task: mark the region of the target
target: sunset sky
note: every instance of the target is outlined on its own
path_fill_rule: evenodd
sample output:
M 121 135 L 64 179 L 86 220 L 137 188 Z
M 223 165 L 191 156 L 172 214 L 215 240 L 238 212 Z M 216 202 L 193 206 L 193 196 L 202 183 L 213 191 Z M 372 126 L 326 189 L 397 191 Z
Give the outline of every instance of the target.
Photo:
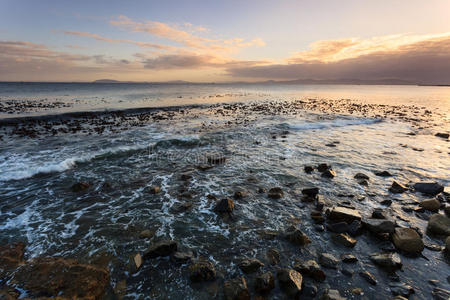
M 113 1 L 96 1 L 0 0 L 0 81 L 90 81 L 103 78 L 132 81 L 161 81 L 176 80 L 199 81 L 244 81 L 310 79 L 383 79 L 392 78 L 432 84 L 450 84 L 450 1 L 446 0 L 382 0 L 256 1 Z

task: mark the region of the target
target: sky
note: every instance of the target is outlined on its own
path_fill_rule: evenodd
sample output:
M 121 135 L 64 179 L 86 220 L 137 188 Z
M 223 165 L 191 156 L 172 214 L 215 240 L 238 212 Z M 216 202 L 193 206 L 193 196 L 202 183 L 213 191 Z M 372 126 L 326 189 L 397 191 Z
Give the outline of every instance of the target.
M 163 81 L 182 80 L 199 82 L 248 81 L 308 79 L 325 80 L 348 79 L 368 80 L 395 79 L 428 84 L 450 84 L 450 1 L 446 0 L 344 0 L 318 0 L 276 1 L 270 0 L 223 1 L 207 0 L 171 1 L 121 1 L 117 0 L 99 1 L 0 0 L 0 81 L 90 81 L 100 79 L 110 79 L 126 81 Z

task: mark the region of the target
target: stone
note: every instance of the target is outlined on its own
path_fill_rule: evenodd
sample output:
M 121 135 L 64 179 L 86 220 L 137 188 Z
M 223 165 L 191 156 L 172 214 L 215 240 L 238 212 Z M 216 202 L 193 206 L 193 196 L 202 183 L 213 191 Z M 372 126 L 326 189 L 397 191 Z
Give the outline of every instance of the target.
M 407 228 L 396 228 L 394 233 L 392 237 L 395 247 L 400 250 L 410 253 L 421 253 L 424 248 L 424 244 L 420 236 L 415 229 Z
M 320 300 L 346 300 L 347 298 L 341 296 L 338 290 L 332 289 L 326 289 L 324 293 L 320 298 Z
M 6 273 L 15 269 L 20 265 L 24 263 L 24 258 L 25 244 L 21 242 L 9 244 L 0 247 L 0 275 L 5 275 L 2 273 Z
M 428 199 L 421 201 L 419 205 L 423 208 L 429 211 L 436 212 L 438 211 L 441 205 L 439 201 L 436 199 Z
M 137 253 L 139 254 L 137 254 L 133 257 L 133 261 L 135 266 L 135 270 L 137 270 L 141 267 L 143 262 L 141 254 Z
M 354 263 L 358 261 L 358 260 L 354 255 L 350 254 L 343 254 L 341 257 L 342 261 L 345 263 Z
M 363 278 L 369 283 L 373 285 L 376 285 L 377 283 L 377 281 L 374 275 L 367 271 L 362 271 L 358 274 Z
M 266 256 L 268 260 L 271 265 L 277 265 L 280 261 L 280 254 L 278 250 L 274 249 L 270 249 L 266 251 Z
M 436 300 L 448 300 L 450 297 L 450 291 L 440 288 L 434 288 L 432 292 L 433 298 Z
M 139 233 L 139 238 L 144 239 L 150 239 L 154 236 L 154 232 L 150 230 L 146 229 L 148 230 L 144 230 Z
M 233 195 L 233 198 L 237 200 L 242 199 L 247 196 L 247 193 L 244 191 L 235 191 Z
M 144 253 L 143 257 L 146 259 L 150 258 L 154 258 L 162 256 L 168 256 L 177 251 L 178 246 L 176 241 L 170 240 L 164 240 L 157 242 L 150 246 Z
M 368 186 L 368 181 L 366 180 L 358 180 L 358 184 L 362 185 L 363 186 Z
M 430 218 L 428 222 L 427 229 L 432 234 L 448 236 L 450 235 L 450 218 L 440 214 L 433 214 Z
M 371 232 L 375 234 L 388 233 L 393 233 L 395 228 L 395 224 L 393 221 L 384 219 L 368 219 L 364 221 L 364 226 Z
M 392 174 L 387 171 L 379 171 L 374 173 L 376 174 L 374 175 L 381 177 L 392 177 Z
M 371 261 L 375 264 L 388 270 L 394 270 L 399 269 L 403 266 L 402 265 L 400 257 L 397 253 L 386 252 L 384 253 L 373 253 L 369 255 Z
M 341 234 L 333 234 L 332 236 L 332 240 L 336 243 L 344 246 L 347 247 L 353 248 L 356 245 L 357 241 L 349 236 L 350 235 L 343 233 L 339 233 Z
M 393 193 L 403 193 L 409 189 L 405 186 L 395 181 L 394 181 L 389 189 L 390 192 Z
M 232 213 L 234 209 L 234 201 L 228 198 L 226 198 L 219 200 L 214 209 L 215 212 L 220 213 Z
M 250 300 L 250 293 L 248 289 L 246 281 L 244 277 L 240 277 L 231 280 L 225 281 L 224 286 L 224 291 L 225 299 L 228 300 Z
M 328 178 L 332 178 L 336 177 L 336 172 L 334 170 L 330 169 L 327 170 L 323 172 L 322 171 L 321 177 Z
M 277 272 L 277 277 L 280 284 L 280 286 L 284 292 L 290 296 L 297 296 L 301 290 L 302 288 L 302 275 L 298 272 L 292 269 L 279 269 Z
M 306 188 L 302 190 L 302 194 L 313 198 L 317 196 L 319 192 L 319 188 L 315 187 L 310 187 L 312 188 Z
M 445 241 L 445 245 L 444 252 L 445 250 L 447 254 L 450 254 L 450 236 L 448 236 Z
M 216 276 L 216 271 L 215 267 L 213 263 L 207 260 L 199 259 L 191 264 L 189 267 L 189 276 L 191 281 L 195 282 L 210 281 L 215 280 Z
M 190 202 L 184 202 L 180 203 L 175 203 L 170 209 L 171 212 L 174 213 L 182 213 L 187 211 L 192 208 L 193 204 Z
M 304 169 L 305 173 L 309 173 L 308 174 L 313 172 L 314 170 L 315 169 L 311 166 L 307 165 L 308 166 L 304 166 Z
M 411 286 L 404 283 L 398 282 L 390 282 L 389 285 L 391 291 L 394 296 L 398 296 L 397 295 L 408 298 L 410 295 L 414 293 L 414 289 Z
M 173 262 L 180 263 L 185 263 L 190 261 L 193 259 L 194 255 L 192 251 L 180 252 L 182 251 L 176 251 L 171 255 L 171 259 Z
M 448 139 L 450 135 L 449 133 L 436 133 L 435 136 L 438 137 L 445 139 Z
M 348 231 L 349 229 L 349 225 L 345 222 L 338 222 L 336 223 L 328 223 L 327 225 L 327 229 L 332 232 L 339 233 L 343 233 Z
M 317 168 L 319 172 L 323 172 L 331 168 L 331 166 L 325 163 L 322 163 L 318 165 Z
M 434 196 L 444 191 L 444 186 L 443 186 L 436 182 L 418 182 L 420 183 L 415 183 L 413 186 L 415 191 L 419 192 L 426 195 Z
M 303 246 L 310 243 L 311 242 L 307 235 L 305 234 L 300 230 L 294 226 L 289 226 L 285 233 L 285 235 L 286 239 L 292 243 L 301 246 Z
M 270 272 L 266 272 L 256 277 L 255 282 L 255 290 L 260 293 L 265 294 L 269 293 L 271 290 L 275 288 L 275 283 L 273 274 Z
M 247 259 L 243 259 L 239 264 L 240 269 L 245 273 L 251 273 L 255 272 L 260 268 L 264 266 L 264 265 L 262 262 L 255 258 L 245 258 Z
M 369 176 L 368 176 L 365 174 L 361 173 L 357 173 L 354 177 L 355 179 L 362 180 L 369 180 Z
M 307 297 L 307 299 L 311 299 L 315 297 L 317 294 L 317 290 L 318 292 L 317 286 L 312 283 L 306 282 L 304 285 L 302 289 L 301 295 L 302 299 L 303 297 Z
M 334 207 L 331 211 L 328 217 L 332 220 L 338 222 L 345 222 L 348 224 L 355 220 L 361 221 L 361 216 L 357 210 L 352 209 L 344 207 Z
M 217 154 L 215 155 L 211 155 L 207 156 L 207 162 L 210 164 L 224 164 L 226 161 L 226 157 L 221 154 Z
M 294 269 L 302 274 L 310 277 L 317 281 L 324 281 L 326 277 L 326 276 L 325 272 L 321 269 L 317 262 L 313 260 L 307 260 L 309 261 L 302 262 L 294 265 Z
M 360 288 L 356 288 L 352 289 L 352 294 L 357 295 L 363 295 L 364 293 L 362 289 Z
M 385 210 L 380 208 L 376 208 L 372 213 L 372 218 L 377 219 L 386 219 L 386 217 Z
M 156 194 L 160 193 L 161 189 L 159 186 L 153 186 L 148 189 L 149 193 L 154 194 Z
M 450 217 L 450 205 L 446 205 L 444 209 L 445 215 L 448 217 Z
M 271 188 L 268 192 L 268 197 L 272 199 L 279 199 L 283 197 L 284 195 L 284 194 L 283 190 L 279 187 L 273 187 L 275 188 Z
M 319 256 L 319 264 L 326 268 L 337 269 L 337 268 L 339 261 L 336 257 L 331 254 L 327 253 L 321 253 Z
M 13 284 L 19 288 L 27 291 L 27 296 L 33 298 L 37 298 L 44 295 L 47 297 L 60 297 L 60 299 L 102 299 L 110 282 L 110 278 L 109 273 L 106 269 L 91 265 L 83 264 L 79 264 L 76 260 L 59 258 L 44 257 L 35 259 L 30 261 L 16 271 L 13 276 L 10 283 Z
M 84 191 L 85 191 L 91 187 L 91 184 L 87 182 L 79 182 L 72 185 L 71 190 L 76 193 L 78 193 Z

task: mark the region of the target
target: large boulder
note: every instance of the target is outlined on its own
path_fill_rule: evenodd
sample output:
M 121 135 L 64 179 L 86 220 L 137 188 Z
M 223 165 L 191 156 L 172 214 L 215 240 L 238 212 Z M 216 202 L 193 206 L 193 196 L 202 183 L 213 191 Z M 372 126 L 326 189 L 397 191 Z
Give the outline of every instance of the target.
M 189 276 L 192 282 L 210 281 L 215 280 L 216 276 L 216 271 L 215 267 L 213 263 L 207 260 L 201 259 L 199 259 L 191 264 L 189 267 Z
M 397 249 L 410 253 L 421 253 L 424 248 L 424 244 L 420 236 L 415 229 L 408 228 L 396 228 L 394 234 L 392 235 L 392 239 L 394 244 Z
M 221 199 L 216 205 L 214 209 L 215 212 L 220 213 L 232 213 L 234 209 L 234 202 L 233 200 L 228 198 L 223 198 L 225 199 Z
M 413 185 L 415 191 L 428 195 L 434 196 L 444 191 L 444 186 L 443 186 L 436 182 L 418 182 L 420 183 L 415 183 L 414 186 Z
M 298 295 L 302 288 L 302 275 L 298 272 L 292 269 L 279 269 L 277 272 L 277 277 L 279 281 L 280 285 L 280 286 L 285 292 L 287 294 L 292 297 L 294 297 Z
M 364 226 L 371 232 L 375 234 L 388 233 L 393 233 L 395 228 L 395 224 L 393 221 L 386 219 L 366 219 L 364 222 Z
M 245 278 L 244 277 L 241 277 L 226 281 L 225 281 L 224 285 L 224 289 L 225 299 L 228 300 L 251 300 L 250 295 Z
M 450 218 L 440 214 L 433 214 L 430 218 L 428 222 L 427 230 L 432 234 L 448 236 L 450 235 Z
M 328 218 L 336 222 L 345 222 L 349 224 L 353 222 L 352 221 L 356 220 L 360 221 L 361 220 L 361 216 L 357 210 L 352 209 L 344 207 L 334 207 L 330 212 Z
M 265 294 L 265 293 L 269 293 L 271 290 L 275 288 L 274 276 L 271 272 L 267 272 L 258 276 L 255 280 L 255 289 L 257 292 Z
M 430 211 L 435 212 L 437 212 L 439 209 L 441 205 L 439 201 L 438 200 L 433 198 L 434 199 L 428 199 L 421 201 L 419 205 L 423 208 Z
M 162 256 L 168 256 L 177 251 L 178 246 L 176 241 L 170 240 L 162 240 L 150 246 L 147 251 L 144 252 L 144 258 L 154 258 Z
M 23 290 L 27 291 L 28 296 L 35 298 L 45 295 L 47 297 L 60 297 L 66 299 L 102 299 L 109 284 L 109 272 L 105 269 L 90 265 L 80 264 L 75 260 L 59 258 L 39 258 L 29 262 L 17 270 L 12 278 L 11 283 Z

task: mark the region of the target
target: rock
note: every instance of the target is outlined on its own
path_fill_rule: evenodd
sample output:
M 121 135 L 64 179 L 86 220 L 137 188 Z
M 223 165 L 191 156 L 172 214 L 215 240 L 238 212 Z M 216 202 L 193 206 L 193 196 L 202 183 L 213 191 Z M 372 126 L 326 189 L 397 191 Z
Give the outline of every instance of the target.
M 318 171 L 322 173 L 323 172 L 331 168 L 331 166 L 326 164 L 327 163 L 322 163 L 317 166 Z
M 395 181 L 394 181 L 389 189 L 390 192 L 393 193 L 403 193 L 409 189 L 405 186 Z
M 448 217 L 450 217 L 450 205 L 446 205 L 444 209 L 445 215 Z
M 91 184 L 87 182 L 79 182 L 72 185 L 71 190 L 76 193 L 84 191 L 91 187 Z
M 436 300 L 448 300 L 450 297 L 450 291 L 440 288 L 434 288 L 432 292 L 433 298 Z
M 244 191 L 235 191 L 233 197 L 234 199 L 239 200 L 237 199 L 242 199 L 247 196 L 247 193 Z
M 24 263 L 24 256 L 25 244 L 21 242 L 17 242 L 19 243 L 8 244 L 0 247 L 0 275 L 6 275 L 2 273 L 5 273 L 14 270 L 15 268 Z
M 367 271 L 362 271 L 358 274 L 363 278 L 369 283 L 373 285 L 376 285 L 377 283 L 377 281 L 374 275 Z
M 361 221 L 361 216 L 357 210 L 351 209 L 344 207 L 334 207 L 331 211 L 328 217 L 332 220 L 338 222 L 345 222 L 348 224 L 355 220 Z
M 377 219 L 386 219 L 386 217 L 385 210 L 380 208 L 376 208 L 372 213 L 372 218 Z
M 234 201 L 228 198 L 223 198 L 225 199 L 221 199 L 216 205 L 214 209 L 215 212 L 220 213 L 232 213 L 234 209 Z
M 264 264 L 262 262 L 255 258 L 246 258 L 241 261 L 239 265 L 240 269 L 245 273 L 251 273 L 256 272 L 259 268 L 264 266 Z
M 414 293 L 414 289 L 411 286 L 404 283 L 396 282 L 390 282 L 389 285 L 391 291 L 394 296 L 398 296 L 396 295 L 402 296 L 407 298 L 412 294 Z
M 300 263 L 294 265 L 294 269 L 302 274 L 310 277 L 317 281 L 324 281 L 326 277 L 326 276 L 324 272 L 317 263 L 317 262 L 313 260 L 310 260 Z
M 447 133 L 436 133 L 435 136 L 438 137 L 445 139 L 448 139 L 450 135 Z
M 306 188 L 302 190 L 302 194 L 313 198 L 317 196 L 319 192 L 319 188 L 315 187 L 310 187 L 312 188 Z
M 154 232 L 150 230 L 146 229 L 148 230 L 144 230 L 139 233 L 139 238 L 144 239 L 150 239 L 154 236 Z
M 198 165 L 197 168 L 198 169 L 201 171 L 205 171 L 214 167 L 212 165 L 202 164 L 200 165 Z
M 358 184 L 362 185 L 363 186 L 368 186 L 368 181 L 366 180 L 358 180 Z
M 381 177 L 392 177 L 392 174 L 387 171 L 379 171 L 374 173 L 376 174 L 374 175 Z
M 19 288 L 27 291 L 27 296 L 33 298 L 37 298 L 45 295 L 47 297 L 59 297 L 65 299 L 102 299 L 109 284 L 109 272 L 105 269 L 91 265 L 81 264 L 74 260 L 59 258 L 38 258 L 29 262 L 20 268 L 15 272 L 11 282 Z
M 380 219 L 368 219 L 363 222 L 365 227 L 371 232 L 375 234 L 386 233 L 393 233 L 395 228 L 395 224 L 394 222 L 390 220 Z
M 418 182 L 420 183 L 415 183 L 413 187 L 414 187 L 415 191 L 420 192 L 420 193 L 432 196 L 434 196 L 444 191 L 444 186 L 443 186 L 436 182 Z
M 433 214 L 430 218 L 428 222 L 427 229 L 432 234 L 448 236 L 450 235 L 450 218 L 440 214 Z
M 348 235 L 344 233 L 339 233 L 341 234 L 333 234 L 332 236 L 332 240 L 336 243 L 342 245 L 346 247 L 350 247 L 352 248 L 356 245 L 357 241 Z
M 225 281 L 224 285 L 224 289 L 225 299 L 228 300 L 251 300 L 250 295 L 245 278 L 243 277 L 239 277 L 241 278 L 237 278 L 227 281 Z
M 170 209 L 171 212 L 174 213 L 182 213 L 187 211 L 192 208 L 193 204 L 190 202 L 184 202 L 180 203 L 175 203 Z
M 266 256 L 268 260 L 271 265 L 275 265 L 279 263 L 280 261 L 280 252 L 275 249 L 270 249 L 266 251 Z
M 258 276 L 255 280 L 255 290 L 260 293 L 265 294 L 269 293 L 271 290 L 275 288 L 274 276 L 271 272 L 267 272 Z
M 171 259 L 173 262 L 180 263 L 185 263 L 190 261 L 193 259 L 194 255 L 192 251 L 180 252 L 182 251 L 177 251 L 171 255 Z
M 310 243 L 311 242 L 307 235 L 305 234 L 300 230 L 294 226 L 289 226 L 285 233 L 285 235 L 286 239 L 290 241 L 292 243 L 301 246 L 303 246 Z
M 305 173 L 308 173 L 309 174 L 313 172 L 314 170 L 315 169 L 311 166 L 307 166 L 309 165 L 305 166 L 304 165 L 304 169 Z
M 176 241 L 170 240 L 162 240 L 150 246 L 144 253 L 143 257 L 146 259 L 150 258 L 154 258 L 162 256 L 168 256 L 177 251 L 178 246 Z
M 346 300 L 347 298 L 341 296 L 338 290 L 331 289 L 327 289 L 321 297 L 320 300 Z
M 354 177 L 355 179 L 362 180 L 369 180 L 369 176 L 368 176 L 365 174 L 361 173 L 357 173 Z
M 279 199 L 283 197 L 284 195 L 284 193 L 280 187 L 273 187 L 275 188 L 271 188 L 268 192 L 268 197 L 274 199 Z
M 360 288 L 356 288 L 352 289 L 352 294 L 357 295 L 363 295 L 364 293 L 364 291 Z
M 408 228 L 396 228 L 394 233 L 392 237 L 395 247 L 400 250 L 410 253 L 421 253 L 424 248 L 424 244 L 419 234 L 414 229 Z
M 189 267 L 189 276 L 191 281 L 195 282 L 210 281 L 215 280 L 216 276 L 216 271 L 213 263 L 207 260 L 199 259 L 191 264 Z
M 349 229 L 349 225 L 345 222 L 338 222 L 336 223 L 328 223 L 327 225 L 327 229 L 332 232 L 339 233 L 343 233 L 348 231 Z
M 336 172 L 334 170 L 330 169 L 327 170 L 323 172 L 322 171 L 321 177 L 328 178 L 332 178 L 336 177 Z
M 386 200 L 384 200 L 379 203 L 382 205 L 384 205 L 389 207 L 390 205 L 391 207 L 392 201 L 393 200 L 388 199 Z
M 139 254 L 136 254 L 133 258 L 133 259 L 135 270 L 137 270 L 142 266 L 142 262 L 143 263 L 141 254 L 137 253 Z
M 287 294 L 294 297 L 295 296 L 301 291 L 302 287 L 302 275 L 296 271 L 292 269 L 279 269 L 277 272 L 277 277 L 280 284 L 280 286 L 285 292 Z
M 386 269 L 391 270 L 399 269 L 403 266 L 402 265 L 400 257 L 397 253 L 393 253 L 388 252 L 384 253 L 374 253 L 370 254 L 370 260 L 376 264 L 377 265 Z
M 448 236 L 445 241 L 445 245 L 444 252 L 445 250 L 447 254 L 450 254 L 450 236 Z
M 341 257 L 342 261 L 345 263 L 354 263 L 358 261 L 358 260 L 354 255 L 350 254 L 343 254 Z
M 148 191 L 148 192 L 152 194 L 156 194 L 160 193 L 161 189 L 159 186 L 153 186 L 149 188 Z
M 321 253 L 319 256 L 319 264 L 326 268 L 337 269 L 337 268 L 339 261 L 336 257 L 331 254 L 327 253 Z
M 315 297 L 317 294 L 317 286 L 314 285 L 314 284 L 307 282 L 303 286 L 301 294 L 302 299 L 303 297 L 307 297 L 307 299 L 311 299 Z
M 207 156 L 207 162 L 210 164 L 224 164 L 226 161 L 226 157 L 222 155 L 211 155 Z

